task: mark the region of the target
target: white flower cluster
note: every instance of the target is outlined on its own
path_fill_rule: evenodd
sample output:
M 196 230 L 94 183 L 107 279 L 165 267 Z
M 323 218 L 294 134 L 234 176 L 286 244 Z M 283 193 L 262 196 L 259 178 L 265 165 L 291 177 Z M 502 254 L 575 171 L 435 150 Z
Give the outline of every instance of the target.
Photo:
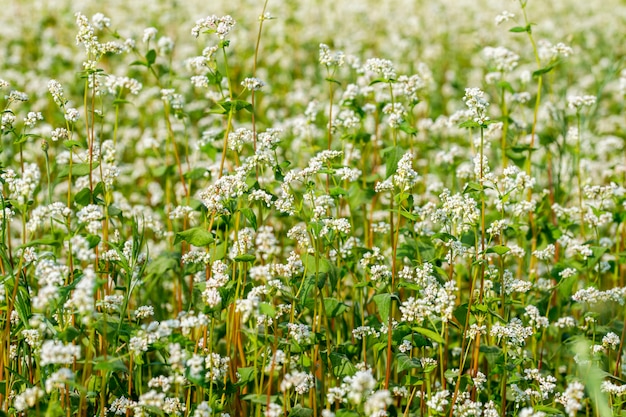
M 249 77 L 244 79 L 241 83 L 242 86 L 246 89 L 252 91 L 257 91 L 262 89 L 265 85 L 265 83 L 261 80 L 257 78 L 251 77 Z
M 143 86 L 140 82 L 135 79 L 123 76 L 108 75 L 105 82 L 105 86 L 107 90 L 110 94 L 115 95 L 119 94 L 123 90 L 128 90 L 131 94 L 136 95 L 140 92 Z
M 352 330 L 352 333 L 354 338 L 359 340 L 370 335 L 372 335 L 375 337 L 379 337 L 380 333 L 374 328 L 369 326 L 360 326 Z
M 195 25 L 192 29 L 191 34 L 197 38 L 202 32 L 215 33 L 219 39 L 224 40 L 236 23 L 234 19 L 229 14 L 222 17 L 217 17 L 216 15 L 212 15 L 205 18 L 197 20 Z
M 81 355 L 81 351 L 80 346 L 69 344 L 65 344 L 57 340 L 46 340 L 42 345 L 40 356 L 40 365 L 44 366 L 52 364 L 59 364 L 68 365 L 73 364 L 74 361 L 80 359 Z
M 373 73 L 376 76 L 380 77 L 386 81 L 391 81 L 397 79 L 396 71 L 393 64 L 390 60 L 377 58 L 371 58 L 366 61 L 363 68 L 367 72 Z
M 96 282 L 96 275 L 91 265 L 83 270 L 83 274 L 72 293 L 71 297 L 65 304 L 65 308 L 69 309 L 73 309 L 81 316 L 81 320 L 84 324 L 90 322 L 95 309 L 95 302 L 94 297 Z
M 373 391 L 376 385 L 376 381 L 370 369 L 364 370 L 358 370 L 354 375 L 344 377 L 342 384 L 340 386 L 329 388 L 327 395 L 327 399 L 329 403 L 342 402 L 344 403 L 349 402 L 356 405 L 360 405 L 364 402 L 364 408 L 366 415 L 377 416 L 387 415 L 385 411 L 387 407 L 392 401 L 391 393 L 387 390 L 383 390 Z
M 331 51 L 328 45 L 321 43 L 319 46 L 319 60 L 320 64 L 329 67 L 339 67 L 343 66 L 345 58 L 345 54 L 341 51 L 337 51 L 335 52 Z
M 32 210 L 31 214 L 26 226 L 27 230 L 34 233 L 39 227 L 49 223 L 51 219 L 57 221 L 61 224 L 65 224 L 67 220 L 72 214 L 72 210 L 64 204 L 60 202 L 56 202 L 49 205 L 41 205 Z
M 74 373 L 70 369 L 66 368 L 62 368 L 57 371 L 53 373 L 46 379 L 45 384 L 45 389 L 48 394 L 54 391 L 59 391 L 63 392 L 66 385 L 74 380 Z
M 504 339 L 507 344 L 514 346 L 520 346 L 524 344 L 526 338 L 530 337 L 533 333 L 533 329 L 529 326 L 525 327 L 519 318 L 515 317 L 507 324 L 503 325 L 498 322 L 494 323 L 490 330 L 490 335 L 499 339 Z
M 392 177 L 392 181 L 394 185 L 404 192 L 409 190 L 416 185 L 420 178 L 416 171 L 412 167 L 414 156 L 412 152 L 408 151 L 402 157 L 399 162 L 395 173 Z
M 515 17 L 515 14 L 512 13 L 505 10 L 495 17 L 495 24 L 498 25 L 502 24 L 502 23 L 506 22 Z
M 228 200 L 242 195 L 247 191 L 248 187 L 246 180 L 251 167 L 244 165 L 237 168 L 234 175 L 225 175 L 218 179 L 214 184 L 210 185 L 203 191 L 199 195 L 201 201 L 206 206 L 210 213 L 225 214 L 229 214 L 230 212 L 226 205 Z
M 449 189 L 444 189 L 440 196 L 443 206 L 432 213 L 431 220 L 434 222 L 439 222 L 445 225 L 454 225 L 459 228 L 463 232 L 468 231 L 477 223 L 479 216 L 479 212 L 476 201 L 472 197 L 467 194 L 458 194 L 450 195 Z
M 310 374 L 305 372 L 298 371 L 294 371 L 285 375 L 280 385 L 280 390 L 284 392 L 288 390 L 293 388 L 297 394 L 302 395 L 306 393 L 315 386 L 315 381 L 314 376 Z
M 486 98 L 486 94 L 478 88 L 465 88 L 465 95 L 463 99 L 470 112 L 473 121 L 483 126 L 489 119 L 487 115 L 487 110 L 489 103 Z
M 123 43 L 113 41 L 101 43 L 96 35 L 96 30 L 101 30 L 110 25 L 110 19 L 99 13 L 93 16 L 91 23 L 86 16 L 78 11 L 75 15 L 78 32 L 76 36 L 76 44 L 84 46 L 88 59 L 83 63 L 83 67 L 87 70 L 94 70 L 96 67 L 96 63 L 103 54 L 118 54 L 129 51 L 131 46 L 134 42 L 128 39 Z
M 234 131 L 229 133 L 228 138 L 228 148 L 233 151 L 240 152 L 242 151 L 245 144 L 251 144 L 253 141 L 253 132 L 246 128 L 239 128 Z
M 556 383 L 557 379 L 552 375 L 545 375 L 541 374 L 540 370 L 535 368 L 529 368 L 524 370 L 524 380 L 536 382 L 539 386 L 537 391 L 530 388 L 525 391 L 525 394 L 530 398 L 537 400 L 541 399 L 545 400 L 549 398 L 556 388 Z
M 6 169 L 0 176 L 8 188 L 9 192 L 9 199 L 17 200 L 18 205 L 23 205 L 33 200 L 35 190 L 39 184 L 40 178 L 40 172 L 37 164 L 31 163 L 26 163 L 24 167 L 23 173 L 21 178 L 19 178 L 16 172 L 10 168 Z
M 596 102 L 596 96 L 590 95 L 586 95 L 582 96 L 567 96 L 568 109 L 569 108 L 578 112 L 584 107 L 589 107 L 593 106 Z
M 419 292 L 419 297 L 410 297 L 402 303 L 399 309 L 402 314 L 402 321 L 413 323 L 422 324 L 427 318 L 440 320 L 447 323 L 452 317 L 455 306 L 457 289 L 455 281 L 448 281 L 441 285 L 436 281 L 425 285 Z
M 64 265 L 58 264 L 52 260 L 43 258 L 38 261 L 35 268 L 35 276 L 38 280 L 39 288 L 37 295 L 33 297 L 32 302 L 34 309 L 43 310 L 57 297 L 60 287 L 65 284 L 65 279 L 70 269 Z
M 82 209 L 77 213 L 77 217 L 80 224 L 85 224 L 88 232 L 92 234 L 98 234 L 101 227 L 101 221 L 104 216 L 102 211 L 102 207 L 94 204 L 89 204 Z
M 529 317 L 529 324 L 537 329 L 547 328 L 550 324 L 548 318 L 544 316 L 541 316 L 537 307 L 533 305 L 528 305 L 525 309 L 525 315 Z
M 594 287 L 589 287 L 578 290 L 572 297 L 574 301 L 592 304 L 611 302 L 616 302 L 623 306 L 626 295 L 626 287 L 617 287 L 602 291 Z
M 351 225 L 348 219 L 344 218 L 338 218 L 336 219 L 332 218 L 327 219 L 322 219 L 323 226 L 319 233 L 320 237 L 326 236 L 333 232 L 338 233 L 344 235 L 348 235 L 351 230 Z
M 44 396 L 45 392 L 40 388 L 36 386 L 26 388 L 23 392 L 15 396 L 14 401 L 14 406 L 17 412 L 22 412 L 26 410 L 35 406 L 39 400 Z
M 620 397 L 624 396 L 626 393 L 626 384 L 622 385 L 618 385 L 613 383 L 609 381 L 603 381 L 601 385 L 601 390 L 612 395 Z
M 510 72 L 516 68 L 518 64 L 519 60 L 519 55 L 504 47 L 500 46 L 501 47 L 486 47 L 483 51 L 484 56 L 493 63 L 495 70 L 501 72 Z

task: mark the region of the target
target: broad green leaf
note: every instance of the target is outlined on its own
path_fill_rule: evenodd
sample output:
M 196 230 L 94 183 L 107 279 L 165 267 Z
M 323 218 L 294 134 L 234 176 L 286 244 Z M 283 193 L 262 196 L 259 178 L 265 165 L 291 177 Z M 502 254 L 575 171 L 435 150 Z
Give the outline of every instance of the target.
M 95 364 L 94 366 L 94 370 L 107 371 L 115 372 L 116 371 L 128 372 L 128 369 L 124 362 L 118 358 L 112 357 L 108 357 L 106 358 L 102 356 L 94 359 Z
M 252 107 L 251 103 L 241 100 L 234 100 L 230 101 L 222 101 L 217 104 L 217 108 L 211 109 L 210 113 L 222 114 L 226 114 L 232 111 L 236 112 L 244 109 L 250 112 L 252 111 Z
M 401 159 L 404 154 L 404 150 L 399 146 L 388 148 L 383 152 L 384 158 L 386 161 L 386 170 L 385 177 L 388 178 L 396 172 L 399 160 Z
M 241 367 L 243 368 L 238 368 L 238 372 L 240 377 L 238 379 L 238 384 L 240 384 L 245 385 L 245 384 L 254 380 L 256 372 L 256 368 L 254 367 Z
M 248 394 L 241 397 L 245 401 L 249 401 L 253 403 L 259 404 L 266 405 L 268 401 L 268 396 L 265 394 Z M 269 402 L 273 401 L 278 397 L 275 395 L 271 395 L 273 396 L 269 396 Z
M 184 241 L 192 245 L 200 247 L 206 246 L 214 242 L 214 238 L 210 232 L 201 227 L 196 227 L 180 232 L 176 233 L 175 241 L 174 244 Z
M 273 305 L 269 303 L 265 302 L 261 302 L 263 303 L 259 303 L 259 309 L 260 313 L 272 318 L 276 317 L 276 311 Z
M 359 413 L 355 411 L 343 408 L 338 410 L 337 411 L 335 414 L 336 417 L 359 417 L 360 415 Z
M 249 222 L 251 226 L 254 230 L 257 230 L 257 217 L 253 210 L 249 208 L 244 208 L 240 210 L 242 211 L 241 212 L 244 216 Z
M 482 126 L 474 120 L 467 120 L 467 121 L 460 123 L 459 126 L 461 128 L 478 128 Z
M 304 255 L 302 260 L 305 268 L 308 272 L 313 273 L 317 272 L 321 273 L 325 273 L 330 271 L 331 265 L 328 260 L 322 258 L 318 258 L 316 262 L 316 257 L 307 253 Z
M 76 163 L 71 166 L 71 173 L 72 177 L 84 176 L 89 174 L 90 170 L 94 172 L 99 165 L 99 163 L 93 163 L 90 167 L 90 163 Z M 58 174 L 60 178 L 68 176 L 70 172 L 70 165 L 62 167 Z
M 338 316 L 342 314 L 348 310 L 348 306 L 345 303 L 341 302 L 334 298 L 324 298 L 324 305 L 325 313 L 329 318 L 333 318 Z
M 440 344 L 444 343 L 444 340 L 439 334 L 432 330 L 420 327 L 413 327 L 412 330 L 425 336 L 431 340 Z
M 131 61 L 130 66 L 148 66 L 146 62 L 138 60 L 136 60 L 132 62 Z
M 534 412 L 541 412 L 545 413 L 549 415 L 559 415 L 557 416 L 564 415 L 562 411 L 557 408 L 545 405 L 536 405 L 532 408 Z
M 146 58 L 147 65 L 150 66 L 155 63 L 157 55 L 156 51 L 154 49 L 150 49 L 146 54 L 145 58 Z
M 486 253 L 495 253 L 499 255 L 502 255 L 510 251 L 510 250 L 511 249 L 506 246 L 501 245 L 498 245 L 491 247 L 486 250 Z
M 413 127 L 406 122 L 404 122 L 400 124 L 399 129 L 404 132 L 411 135 L 416 135 L 418 131 Z
M 555 68 L 558 63 L 559 62 L 557 62 L 544 67 L 539 69 L 533 72 L 533 77 L 536 78 L 544 74 L 549 72 L 553 69 Z
M 510 29 L 509 32 L 518 33 L 530 32 L 531 30 L 531 26 L 529 25 L 525 26 L 517 26 Z
M 397 371 L 400 372 L 411 369 L 421 369 L 422 367 L 421 362 L 415 358 L 410 358 L 407 354 L 400 352 L 395 355 L 397 360 Z
M 389 293 L 384 293 L 382 294 L 378 294 L 373 297 L 377 307 L 383 323 L 387 323 L 388 321 L 391 310 L 391 305 L 393 296 Z
M 341 187 L 335 187 L 331 189 L 330 190 L 330 195 L 332 196 L 336 196 L 347 195 L 348 193 L 348 191 Z
M 88 188 L 83 188 L 82 190 L 77 193 L 74 197 L 74 202 L 79 205 L 84 206 L 88 206 L 91 202 L 91 190 Z
M 313 414 L 313 410 L 310 408 L 305 408 L 298 404 L 296 404 L 291 410 L 291 411 L 288 416 L 291 417 L 311 417 Z
M 243 254 L 235 257 L 234 260 L 237 262 L 246 262 L 253 263 L 256 259 L 255 255 L 249 254 Z
M 29 240 L 26 244 L 19 246 L 20 248 L 23 247 L 27 247 L 41 245 L 59 246 L 62 244 L 61 243 L 58 237 L 52 236 L 47 236 L 40 239 L 33 240 Z
M 185 173 L 184 176 L 185 179 L 198 180 L 204 178 L 205 174 L 207 173 L 207 169 L 203 168 L 196 168 L 192 170 Z

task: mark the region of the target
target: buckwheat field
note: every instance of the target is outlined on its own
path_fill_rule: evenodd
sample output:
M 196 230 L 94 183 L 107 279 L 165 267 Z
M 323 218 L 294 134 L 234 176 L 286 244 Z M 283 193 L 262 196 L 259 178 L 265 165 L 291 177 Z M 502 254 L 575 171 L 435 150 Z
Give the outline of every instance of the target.
M 626 111 L 626 7 L 621 0 L 363 0 L 69 1 L 7 0 L 0 17 L 0 416 L 378 417 L 387 416 L 469 417 L 626 416 Z

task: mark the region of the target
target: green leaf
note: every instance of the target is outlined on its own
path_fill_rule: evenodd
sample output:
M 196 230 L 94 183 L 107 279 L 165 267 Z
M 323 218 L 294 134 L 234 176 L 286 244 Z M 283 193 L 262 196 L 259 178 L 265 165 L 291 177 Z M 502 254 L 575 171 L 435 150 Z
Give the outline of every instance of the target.
M 302 407 L 301 405 L 297 404 L 291 410 L 291 411 L 288 416 L 291 417 L 309 417 L 313 415 L 313 410 L 309 408 Z
M 404 353 L 400 352 L 395 355 L 397 360 L 397 371 L 400 372 L 411 369 L 421 369 L 422 367 L 421 362 L 415 358 L 410 357 Z
M 545 405 L 536 405 L 533 407 L 533 411 L 542 412 L 543 412 L 549 415 L 564 415 L 564 413 L 560 410 L 558 408 L 552 407 Z
M 154 49 L 150 49 L 146 54 L 145 59 L 146 57 L 147 66 L 150 66 L 155 63 L 157 55 L 156 51 Z
M 533 77 L 536 78 L 544 74 L 549 72 L 553 69 L 555 68 L 558 63 L 559 62 L 555 62 L 545 67 L 539 69 L 533 72 Z
M 509 32 L 518 33 L 522 33 L 526 32 L 530 33 L 531 29 L 531 26 L 529 25 L 525 26 L 517 26 L 510 29 Z
M 244 216 L 250 223 L 251 227 L 255 230 L 257 230 L 257 219 L 256 215 L 251 208 L 244 208 L 240 210 L 242 211 L 241 212 Z
M 471 181 L 467 183 L 463 191 L 463 193 L 466 193 L 474 191 L 477 192 L 482 192 L 483 190 L 483 186 L 480 185 L 482 184 L 475 182 Z
M 131 103 L 129 100 L 121 99 L 115 99 L 112 104 L 115 106 L 122 106 L 120 105 Z
M 269 396 L 269 400 L 267 395 L 265 394 L 247 394 L 242 397 L 243 400 L 258 404 L 266 405 L 268 401 L 273 401 L 278 397 L 275 395 Z
M 316 260 L 315 256 L 307 253 L 303 257 L 302 261 L 306 270 L 313 273 L 317 272 L 320 273 L 328 273 L 331 269 L 331 265 L 327 259 L 322 258 L 318 258 L 317 262 L 317 268 L 316 265 Z
M 356 374 L 356 368 L 348 358 L 346 355 L 335 352 L 330 353 L 330 361 L 333 368 L 333 375 L 338 378 L 342 378 L 346 376 L 350 376 Z
M 72 177 L 84 176 L 89 174 L 90 170 L 94 170 L 100 165 L 97 162 L 90 165 L 89 163 L 76 163 L 71 166 L 71 173 Z M 59 178 L 65 177 L 69 175 L 70 171 L 70 165 L 66 165 L 60 170 L 58 174 Z
M 330 196 L 334 197 L 336 196 L 347 195 L 348 193 L 348 191 L 341 187 L 335 187 L 331 189 L 330 188 L 329 194 L 330 192 Z
M 481 125 L 473 120 L 467 120 L 467 121 L 460 123 L 459 126 L 461 128 L 477 128 L 481 127 Z
M 222 114 L 226 114 L 232 111 L 235 112 L 244 109 L 252 113 L 252 106 L 249 102 L 241 100 L 237 100 L 227 101 L 225 100 L 217 103 L 217 108 L 211 109 L 210 113 Z
M 61 243 L 58 237 L 52 236 L 47 236 L 40 239 L 33 240 L 29 240 L 26 244 L 19 246 L 20 248 L 41 245 L 59 246 L 62 244 Z
M 499 255 L 502 255 L 510 251 L 510 250 L 511 249 L 506 246 L 501 245 L 498 245 L 491 247 L 486 250 L 486 253 L 495 253 Z
M 234 260 L 237 262 L 246 262 L 253 263 L 256 259 L 255 255 L 249 254 L 243 254 L 235 257 Z
M 386 171 L 385 178 L 388 178 L 396 172 L 399 160 L 401 159 L 404 154 L 404 150 L 399 146 L 388 148 L 383 152 L 384 159 L 386 160 Z
M 82 190 L 77 193 L 74 197 L 74 203 L 82 206 L 86 206 L 90 204 L 91 200 L 91 192 L 89 188 L 83 188 Z
M 100 242 L 102 239 L 100 236 L 96 235 L 88 235 L 86 238 L 86 239 L 89 243 L 89 248 L 92 249 L 96 247 Z
M 204 178 L 204 177 L 207 172 L 208 171 L 204 168 L 196 168 L 192 170 L 185 173 L 184 176 L 185 179 L 198 180 Z
M 132 62 L 129 64 L 132 66 L 148 66 L 146 62 L 138 60 L 136 60 Z
M 420 327 L 413 327 L 412 330 L 425 336 L 431 340 L 440 344 L 444 344 L 444 340 L 439 334 L 432 330 Z
M 516 92 L 509 82 L 502 80 L 495 84 L 500 88 L 511 93 L 512 94 Z
M 238 384 L 244 385 L 250 382 L 254 381 L 256 371 L 256 367 L 241 367 L 243 368 L 238 368 L 238 372 L 240 377 L 238 379 Z
M 399 129 L 404 132 L 411 135 L 416 135 L 418 131 L 413 127 L 406 122 L 402 122 L 399 126 Z
M 335 414 L 336 417 L 358 417 L 360 416 L 358 412 L 352 410 L 348 410 L 348 409 L 343 408 L 338 410 L 337 411 Z
M 260 313 L 272 318 L 276 317 L 276 311 L 273 305 L 269 303 L 265 302 L 261 302 L 263 303 L 259 303 L 259 309 Z
M 328 77 L 326 78 L 325 79 L 325 80 L 331 83 L 335 83 L 336 84 L 341 85 L 341 82 L 333 78 Z
M 176 269 L 179 264 L 179 258 L 173 253 L 168 253 L 167 256 L 163 255 L 163 254 L 150 262 L 146 269 L 147 275 L 154 274 L 161 276 L 167 271 Z
M 174 244 L 184 241 L 192 245 L 200 247 L 206 246 L 214 242 L 214 238 L 212 234 L 203 228 L 199 227 L 195 227 L 181 232 L 176 233 Z
M 392 294 L 388 293 L 384 293 L 382 294 L 378 294 L 373 297 L 375 303 L 377 307 L 383 323 L 387 323 L 390 315 L 392 299 L 393 298 Z
M 128 372 L 128 369 L 124 362 L 118 358 L 104 357 L 102 356 L 94 359 L 95 365 L 93 369 L 95 370 L 108 371 L 114 372 L 117 371 Z
M 341 302 L 334 298 L 324 298 L 324 308 L 326 315 L 330 318 L 334 318 L 342 314 L 348 310 L 348 306 L 345 303 Z

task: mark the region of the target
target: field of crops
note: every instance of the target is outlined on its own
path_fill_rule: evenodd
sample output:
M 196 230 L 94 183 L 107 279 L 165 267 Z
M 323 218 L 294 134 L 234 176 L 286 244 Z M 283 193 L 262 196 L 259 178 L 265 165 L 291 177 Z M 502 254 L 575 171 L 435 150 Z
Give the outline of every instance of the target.
M 49 417 L 162 416 L 348 417 L 419 416 L 479 417 L 626 416 L 626 112 L 626 7 L 621 0 L 388 0 L 215 0 L 150 0 L 125 1 L 9 0 L 0 14 L 0 415 Z

